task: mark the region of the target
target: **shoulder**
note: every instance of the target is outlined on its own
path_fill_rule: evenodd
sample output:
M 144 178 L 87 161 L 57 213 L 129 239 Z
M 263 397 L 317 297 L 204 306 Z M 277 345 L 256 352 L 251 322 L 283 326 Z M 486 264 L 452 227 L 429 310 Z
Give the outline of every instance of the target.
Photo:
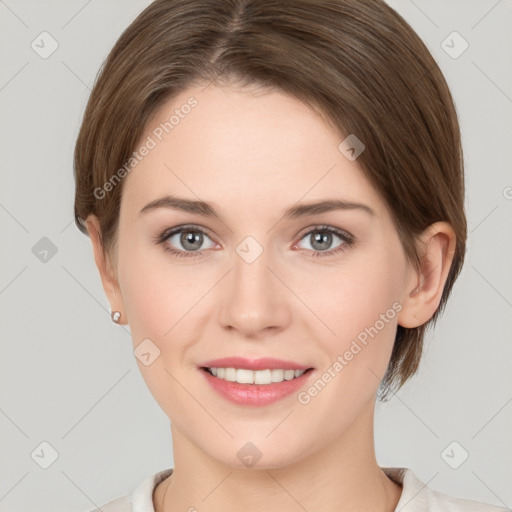
M 387 476 L 396 482 L 402 485 L 402 493 L 395 510 L 402 512 L 511 512 L 509 509 L 476 501 L 472 500 L 455 497 L 433 489 L 421 481 L 410 468 L 381 468 Z
M 506 512 L 511 510 L 505 508 L 477 501 L 455 497 L 446 494 L 438 491 L 430 490 L 430 500 L 432 503 L 432 510 L 438 511 L 455 512 Z
M 166 478 L 173 473 L 173 468 L 168 468 L 151 475 L 141 482 L 130 495 L 119 497 L 99 507 L 86 512 L 154 512 L 153 501 L 153 493 L 157 485 Z
M 125 497 L 120 497 L 109 502 L 103 505 L 99 508 L 94 509 L 87 512 L 132 512 L 131 496 L 123 496 Z

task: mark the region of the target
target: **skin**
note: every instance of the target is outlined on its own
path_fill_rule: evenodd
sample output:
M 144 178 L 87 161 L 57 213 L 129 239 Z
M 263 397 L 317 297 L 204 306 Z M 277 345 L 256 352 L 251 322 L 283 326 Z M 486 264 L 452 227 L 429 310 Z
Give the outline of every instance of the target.
M 449 224 L 441 222 L 432 225 L 421 236 L 423 260 L 419 270 L 407 261 L 387 207 L 355 161 L 348 160 L 337 148 L 342 139 L 318 114 L 297 99 L 280 92 L 260 92 L 213 86 L 190 88 L 166 104 L 150 120 L 141 141 L 193 95 L 199 103 L 124 179 L 116 253 L 104 258 L 95 216 L 86 219 L 98 268 L 112 310 L 121 312 L 121 323 L 130 324 L 134 348 L 148 337 L 161 353 L 148 367 L 136 360 L 149 389 L 170 420 L 174 453 L 174 473 L 157 487 L 153 497 L 156 512 L 195 508 L 207 511 L 338 510 L 342 503 L 344 511 L 394 511 L 402 489 L 381 471 L 375 457 L 373 422 L 376 394 L 390 358 L 397 325 L 413 327 L 426 323 L 437 309 L 453 256 L 456 238 Z M 209 359 L 234 355 L 256 358 L 267 356 L 293 360 L 316 369 L 308 387 L 347 350 L 359 332 L 372 325 L 397 301 L 403 309 L 306 405 L 299 403 L 295 393 L 273 404 L 254 408 L 232 404 L 210 388 L 197 366 Z M 207 232 L 197 244 L 203 254 L 188 258 L 174 256 L 152 240 L 166 229 L 190 223 Z M 293 220 L 282 220 L 282 211 L 298 202 L 307 203 L 329 198 L 358 202 L 372 207 L 374 216 L 359 210 L 334 211 Z M 146 204 L 167 194 L 213 203 L 221 213 L 223 221 L 165 208 L 138 214 Z M 336 254 L 314 258 L 312 254 L 321 252 L 310 231 L 324 224 L 348 231 L 357 241 Z M 238 255 L 235 248 L 250 234 L 263 247 L 263 253 L 250 264 Z M 252 468 L 245 467 L 236 454 L 249 441 L 263 454 Z M 180 243 L 180 233 L 165 243 L 179 251 L 195 253 Z M 335 234 L 328 250 L 334 250 L 345 242 Z

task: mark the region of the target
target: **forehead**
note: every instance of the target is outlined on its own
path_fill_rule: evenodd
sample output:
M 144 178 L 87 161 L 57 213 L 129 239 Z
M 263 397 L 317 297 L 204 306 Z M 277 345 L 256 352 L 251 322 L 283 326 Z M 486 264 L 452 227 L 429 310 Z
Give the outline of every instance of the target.
M 148 202 L 168 194 L 174 194 L 198 200 L 203 200 L 256 212 L 262 208 L 278 209 L 300 201 L 309 202 L 314 200 L 338 197 L 348 201 L 371 203 L 374 210 L 378 211 L 384 206 L 357 163 L 348 159 L 338 148 L 343 139 L 310 107 L 290 95 L 276 91 L 265 93 L 211 86 L 187 89 L 161 107 L 149 121 L 136 149 L 145 145 L 151 148 L 124 180 L 123 203 L 128 203 L 138 211 Z

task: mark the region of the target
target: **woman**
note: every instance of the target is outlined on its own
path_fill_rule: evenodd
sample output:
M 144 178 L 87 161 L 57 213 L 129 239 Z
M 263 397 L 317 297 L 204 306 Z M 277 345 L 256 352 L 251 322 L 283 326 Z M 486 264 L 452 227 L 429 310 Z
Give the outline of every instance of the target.
M 380 468 L 376 462 L 373 435 L 374 403 L 399 389 L 418 369 L 425 330 L 440 315 L 462 266 L 466 240 L 463 163 L 457 115 L 444 77 L 422 41 L 399 15 L 382 1 L 330 0 L 157 0 L 147 7 L 119 38 L 103 67 L 89 99 L 75 149 L 75 216 L 78 227 L 89 235 L 114 323 L 130 324 L 135 356 L 148 387 L 171 422 L 175 465 L 147 478 L 133 493 L 101 507 L 102 511 L 247 510 L 373 510 L 377 511 L 504 510 L 493 506 L 448 496 L 426 487 L 409 468 Z

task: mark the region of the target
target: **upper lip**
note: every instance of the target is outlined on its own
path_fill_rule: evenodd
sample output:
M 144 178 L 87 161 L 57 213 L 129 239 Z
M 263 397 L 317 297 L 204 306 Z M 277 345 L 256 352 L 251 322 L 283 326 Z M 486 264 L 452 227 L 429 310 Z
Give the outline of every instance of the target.
M 307 370 L 311 367 L 291 361 L 287 361 L 279 359 L 267 357 L 258 359 L 250 359 L 234 356 L 236 357 L 227 357 L 203 362 L 200 366 L 202 367 L 215 368 L 232 368 L 254 370 L 254 371 L 267 369 L 302 370 Z

